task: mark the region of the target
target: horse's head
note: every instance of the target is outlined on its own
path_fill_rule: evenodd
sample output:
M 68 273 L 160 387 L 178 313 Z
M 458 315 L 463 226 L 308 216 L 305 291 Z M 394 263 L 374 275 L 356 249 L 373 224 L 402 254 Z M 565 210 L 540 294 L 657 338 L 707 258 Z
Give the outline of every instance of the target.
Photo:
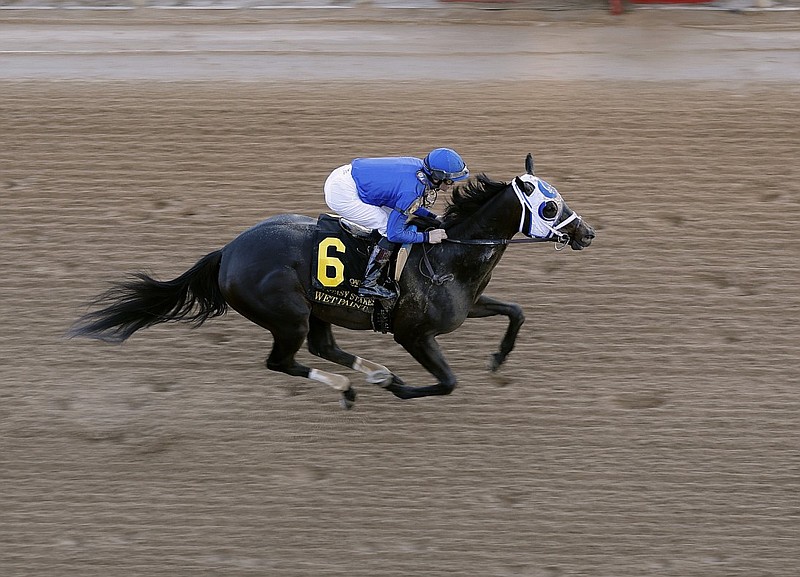
M 519 231 L 532 238 L 547 239 L 557 242 L 563 246 L 569 244 L 573 250 L 581 250 L 589 246 L 595 237 L 595 230 L 576 213 L 572 211 L 556 189 L 551 185 L 534 175 L 532 154 L 528 154 L 526 160 L 526 174 L 515 178 L 512 182 L 512 186 L 522 206 L 522 212 Z

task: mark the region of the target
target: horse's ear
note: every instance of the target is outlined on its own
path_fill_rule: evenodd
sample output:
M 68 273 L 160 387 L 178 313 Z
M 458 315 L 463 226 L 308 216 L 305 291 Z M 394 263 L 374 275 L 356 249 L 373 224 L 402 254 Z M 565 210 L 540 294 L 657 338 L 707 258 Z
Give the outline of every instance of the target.
M 518 188 L 528 194 L 534 193 L 535 187 L 532 183 L 528 181 L 524 181 L 519 177 L 515 177 L 515 182 Z
M 531 153 L 528 153 L 526 157 L 525 164 L 525 166 L 527 174 L 534 175 L 534 165 L 533 158 Z

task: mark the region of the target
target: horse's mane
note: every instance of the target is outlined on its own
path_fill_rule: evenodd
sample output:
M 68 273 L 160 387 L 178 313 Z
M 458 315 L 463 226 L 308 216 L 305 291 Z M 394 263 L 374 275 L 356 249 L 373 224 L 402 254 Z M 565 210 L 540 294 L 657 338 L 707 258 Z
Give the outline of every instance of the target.
M 447 204 L 443 218 L 450 224 L 460 221 L 473 215 L 491 199 L 507 188 L 508 183 L 496 181 L 481 173 L 475 179 L 471 179 L 466 183 L 455 188 L 451 199 Z

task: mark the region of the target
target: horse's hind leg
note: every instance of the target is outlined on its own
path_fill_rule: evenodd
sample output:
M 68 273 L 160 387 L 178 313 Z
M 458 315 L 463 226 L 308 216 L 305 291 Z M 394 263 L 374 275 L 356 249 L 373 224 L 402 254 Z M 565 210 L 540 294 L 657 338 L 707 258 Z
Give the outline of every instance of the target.
M 343 396 L 343 404 L 355 401 L 355 394 L 347 377 L 308 367 L 297 362 L 295 357 L 309 333 L 309 311 L 302 299 L 289 300 L 285 298 L 279 303 L 265 299 L 258 307 L 248 306 L 234 307 L 243 315 L 272 333 L 273 337 L 272 349 L 265 363 L 268 369 L 294 376 L 302 377 L 324 383 L 341 392 Z M 280 318 L 273 311 L 282 311 Z
M 235 255 L 228 258 L 228 269 L 221 269 L 220 286 L 225 299 L 232 308 L 256 324 L 269 331 L 273 337 L 272 349 L 265 363 L 268 369 L 321 382 L 330 386 L 342 393 L 342 404 L 348 408 L 356 398 L 347 377 L 307 367 L 297 362 L 295 356 L 310 332 L 310 309 L 305 293 L 294 269 L 284 265 L 266 273 L 261 277 L 257 275 L 246 280 L 241 279 L 243 272 L 237 267 L 242 265 Z
M 331 324 L 312 316 L 309 321 L 310 325 L 308 336 L 308 349 L 312 354 L 341 365 L 364 373 L 368 383 L 385 387 L 392 383 L 394 377 L 387 367 L 344 351 L 337 345 L 331 329 Z
M 298 331 L 293 334 L 284 332 L 280 333 L 273 332 L 274 340 L 272 350 L 266 361 L 267 368 L 294 376 L 304 377 L 327 384 L 338 390 L 343 391 L 350 389 L 350 382 L 346 377 L 310 368 L 299 363 L 295 359 L 295 355 L 302 345 L 306 337 L 305 331 Z
M 279 334 L 275 330 L 273 334 L 274 340 L 272 350 L 266 361 L 267 368 L 294 376 L 305 377 L 328 385 L 341 392 L 342 396 L 340 402 L 343 408 L 348 409 L 352 408 L 356 398 L 356 394 L 347 377 L 328 372 L 310 368 L 299 363 L 294 358 L 306 337 L 305 331 L 298 331 L 294 333 L 288 333 L 284 332 Z

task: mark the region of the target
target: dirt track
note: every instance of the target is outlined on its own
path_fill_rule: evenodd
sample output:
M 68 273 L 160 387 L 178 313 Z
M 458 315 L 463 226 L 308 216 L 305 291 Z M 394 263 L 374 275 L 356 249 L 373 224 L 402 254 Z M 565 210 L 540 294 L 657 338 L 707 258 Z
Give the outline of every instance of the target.
M 0 250 L 3 258 L 0 414 L 0 573 L 5 576 L 212 575 L 719 576 L 794 575 L 798 564 L 800 452 L 797 347 L 800 338 L 796 227 L 800 214 L 797 85 L 738 86 L 730 92 L 700 83 L 469 83 L 432 91 L 425 84 L 245 83 L 4 82 L 0 104 Z M 359 406 L 348 414 L 339 409 L 335 391 L 263 369 L 269 336 L 233 313 L 196 331 L 177 324 L 148 330 L 120 347 L 61 339 L 84 301 L 127 272 L 143 268 L 170 279 L 250 225 L 279 211 L 322 212 L 321 185 L 328 170 L 358 154 L 418 154 L 440 144 L 457 147 L 474 169 L 505 180 L 522 171 L 525 152 L 534 151 L 539 171 L 599 230 L 594 247 L 581 253 L 511 247 L 487 293 L 523 304 L 528 320 L 508 364 L 496 377 L 483 370 L 505 327 L 501 321 L 469 321 L 456 333 L 440 339 L 461 384 L 452 397 L 403 402 L 358 382 Z M 387 336 L 338 331 L 342 347 L 385 364 L 410 383 L 429 384 L 430 378 Z M 320 368 L 339 370 L 303 352 L 300 359 Z

